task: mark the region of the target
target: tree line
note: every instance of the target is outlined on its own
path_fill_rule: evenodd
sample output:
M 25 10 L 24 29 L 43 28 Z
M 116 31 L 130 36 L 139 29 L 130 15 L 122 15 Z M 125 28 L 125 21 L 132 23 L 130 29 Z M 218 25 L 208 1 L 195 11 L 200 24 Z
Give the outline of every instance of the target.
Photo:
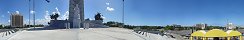
M 117 22 L 113 21 L 110 21 L 103 24 L 110 27 L 120 27 L 130 29 L 143 29 L 150 30 L 157 29 L 170 30 L 192 30 L 190 29 L 198 30 L 202 30 L 201 28 L 193 26 L 186 26 L 176 27 L 172 25 L 160 26 L 150 26 L 146 25 L 142 26 L 128 25 L 124 25 L 124 23 Z M 205 29 L 202 29 L 205 30 L 218 29 L 225 29 L 225 27 L 221 26 L 215 26 L 209 25 L 211 26 L 206 26 Z M 244 29 L 244 28 L 237 27 L 236 29 Z

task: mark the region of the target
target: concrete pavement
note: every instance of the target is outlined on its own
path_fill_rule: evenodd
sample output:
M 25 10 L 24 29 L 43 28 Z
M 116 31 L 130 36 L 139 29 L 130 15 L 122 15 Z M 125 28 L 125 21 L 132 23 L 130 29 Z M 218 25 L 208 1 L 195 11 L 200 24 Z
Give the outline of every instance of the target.
M 143 38 L 137 35 L 136 36 L 136 32 L 135 34 L 132 30 L 130 30 L 119 28 L 96 28 L 94 29 L 82 30 L 79 35 L 79 38 L 82 40 L 147 40 Z
M 134 32 L 131 30 L 120 28 L 92 28 L 87 30 L 81 29 L 67 29 L 69 30 L 64 29 L 48 30 L 35 30 L 27 31 L 23 31 L 17 34 L 10 38 L 8 39 L 11 40 L 146 40 L 145 37 L 138 35 Z
M 22 31 L 22 32 L 17 34 L 10 38 L 8 39 L 11 40 L 76 40 L 77 39 L 76 35 L 78 34 L 75 34 L 75 31 L 67 30 L 37 30 L 33 31 Z

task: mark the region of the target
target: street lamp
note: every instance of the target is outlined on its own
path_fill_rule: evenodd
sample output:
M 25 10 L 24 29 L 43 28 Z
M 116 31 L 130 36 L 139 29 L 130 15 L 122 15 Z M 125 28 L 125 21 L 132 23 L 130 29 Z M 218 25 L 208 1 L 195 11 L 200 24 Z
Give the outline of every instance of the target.
M 30 0 L 29 1 L 29 26 L 27 27 L 30 27 Z
M 34 12 L 35 8 L 34 10 L 35 6 L 35 1 L 33 0 L 32 10 L 33 9 L 31 12 L 30 9 L 31 11 L 30 6 L 30 1 L 32 0 L 29 0 L 29 13 L 30 11 L 29 18 L 29 26 L 30 24 L 30 14 L 33 14 L 33 20 L 34 24 L 33 22 L 34 25 L 35 26 L 35 14 Z M 36 28 L 34 26 L 34 29 Z
M 30 26 L 30 17 L 31 19 L 30 15 L 33 14 L 33 21 L 34 23 L 33 24 L 35 25 L 35 14 L 34 12 L 35 8 L 34 10 L 35 4 L 34 6 L 35 2 L 34 4 L 35 1 L 33 0 L 32 10 L 33 9 L 31 12 L 30 4 L 31 0 L 29 0 L 29 28 Z M 35 27 L 34 28 L 35 30 Z
M 123 1 L 123 10 L 122 14 L 123 12 L 122 16 L 122 20 L 123 24 L 122 23 L 122 28 L 124 28 L 124 23 L 125 25 L 124 20 L 124 0 Z

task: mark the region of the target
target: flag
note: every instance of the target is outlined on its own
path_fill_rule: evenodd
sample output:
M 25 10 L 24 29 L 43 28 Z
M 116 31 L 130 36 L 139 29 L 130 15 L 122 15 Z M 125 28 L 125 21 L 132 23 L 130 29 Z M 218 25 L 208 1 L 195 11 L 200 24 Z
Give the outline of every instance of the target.
M 49 3 L 51 1 L 47 0 L 45 0 Z

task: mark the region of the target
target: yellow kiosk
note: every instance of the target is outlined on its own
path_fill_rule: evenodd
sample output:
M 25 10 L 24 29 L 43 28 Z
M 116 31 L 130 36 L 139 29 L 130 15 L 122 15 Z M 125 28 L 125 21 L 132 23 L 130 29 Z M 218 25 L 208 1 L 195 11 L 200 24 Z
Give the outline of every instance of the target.
M 239 37 L 239 40 L 242 40 L 242 34 L 239 32 L 235 30 L 229 30 L 225 33 L 229 34 L 226 36 L 228 36 L 228 40 L 229 40 L 234 37 Z
M 226 32 L 222 31 L 224 30 L 217 29 L 213 29 L 207 32 L 203 31 L 205 30 L 200 30 L 192 33 L 190 39 L 191 40 L 193 40 L 193 38 L 205 40 L 208 39 L 206 40 L 211 39 L 215 39 L 213 38 L 222 39 L 226 39 L 230 40 L 232 38 L 239 37 L 239 40 L 242 40 L 242 36 L 240 35 L 243 35 L 239 32 L 234 30 L 229 30 Z
M 200 30 L 198 31 L 197 31 L 191 34 L 191 35 L 190 39 L 193 40 L 193 37 L 196 37 L 198 40 L 200 36 L 201 39 L 204 39 L 204 36 L 206 32 L 204 30 Z
M 208 39 L 216 39 L 214 38 L 222 39 L 226 39 L 227 37 L 227 33 L 222 30 L 218 29 L 213 29 L 209 31 L 205 34 L 204 38 L 205 36 L 207 40 Z

